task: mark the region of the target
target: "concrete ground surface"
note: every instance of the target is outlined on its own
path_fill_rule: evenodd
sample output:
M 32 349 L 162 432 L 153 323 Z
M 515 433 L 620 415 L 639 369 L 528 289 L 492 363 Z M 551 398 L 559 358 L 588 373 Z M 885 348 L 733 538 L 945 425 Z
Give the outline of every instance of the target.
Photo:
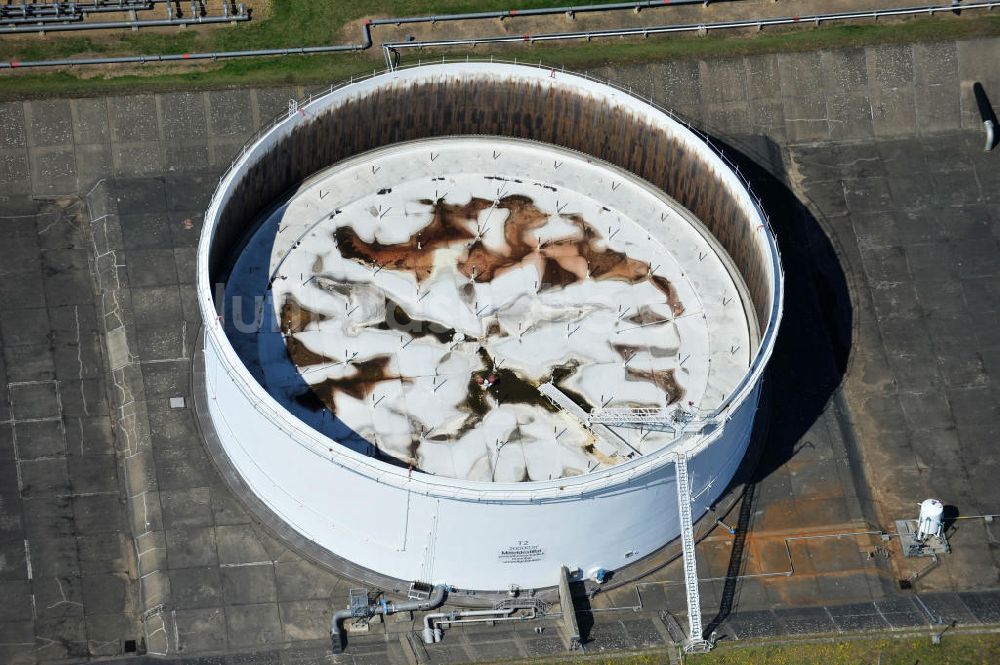
M 1000 38 L 962 42 L 658 63 L 595 71 L 669 105 L 724 145 L 756 188 L 779 233 L 788 287 L 785 322 L 768 381 L 769 396 L 755 450 L 743 476 L 748 497 L 720 519 L 739 530 L 713 529 L 698 546 L 705 622 L 724 639 L 794 633 L 849 632 L 921 626 L 953 619 L 961 624 L 1000 623 L 999 565 L 991 523 L 976 516 L 1000 511 L 992 442 L 1000 429 L 998 366 L 1000 179 L 997 153 L 985 153 L 970 88 L 976 80 L 1000 98 Z M 346 654 L 330 655 L 327 631 L 331 612 L 345 606 L 350 584 L 304 559 L 263 529 L 218 475 L 201 441 L 192 412 L 191 370 L 198 334 L 193 261 L 202 212 L 220 174 L 244 139 L 303 89 L 260 89 L 0 103 L 0 599 L 0 663 L 80 662 L 147 652 L 136 661 L 284 663 L 386 663 L 455 662 L 560 653 L 556 612 L 541 622 L 447 631 L 444 642 L 425 648 L 413 634 L 412 617 L 399 615 L 350 637 Z M 664 646 L 685 622 L 680 567 L 669 548 L 642 566 L 649 575 L 578 601 L 588 651 Z M 932 494 L 951 506 L 951 552 L 935 567 L 902 557 L 895 539 L 880 538 Z M 899 587 L 918 572 L 912 591 Z

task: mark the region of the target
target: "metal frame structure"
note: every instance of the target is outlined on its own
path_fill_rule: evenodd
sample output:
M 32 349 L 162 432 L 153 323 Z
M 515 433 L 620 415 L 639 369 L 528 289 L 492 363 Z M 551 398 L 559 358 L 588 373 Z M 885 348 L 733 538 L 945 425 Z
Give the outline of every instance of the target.
M 674 457 L 680 526 L 682 550 L 682 555 L 689 625 L 688 639 L 685 645 L 685 652 L 703 652 L 711 649 L 711 644 L 704 639 L 701 611 L 700 596 L 691 507 L 692 499 L 686 452 L 680 450 Z
M 191 12 L 185 16 L 174 12 L 174 3 L 166 0 L 126 0 L 118 3 L 108 0 L 94 0 L 88 4 L 69 2 L 57 2 L 41 4 L 0 5 L 0 35 L 107 29 L 137 29 L 147 27 L 185 26 L 202 24 L 247 22 L 251 20 L 251 15 L 242 2 L 236 3 L 231 12 L 229 0 L 223 1 L 223 13 L 219 16 L 206 16 L 202 0 L 191 0 Z M 122 21 L 84 21 L 90 13 L 125 12 L 131 13 L 133 19 Z M 136 12 L 153 10 L 156 4 L 165 4 L 167 8 L 167 19 L 136 19 Z
M 593 426 L 598 424 L 644 430 L 673 432 L 679 436 L 685 432 L 704 432 L 715 424 L 720 408 L 708 413 L 696 414 L 678 407 L 673 409 L 655 408 L 607 408 L 598 410 L 587 415 L 584 420 Z

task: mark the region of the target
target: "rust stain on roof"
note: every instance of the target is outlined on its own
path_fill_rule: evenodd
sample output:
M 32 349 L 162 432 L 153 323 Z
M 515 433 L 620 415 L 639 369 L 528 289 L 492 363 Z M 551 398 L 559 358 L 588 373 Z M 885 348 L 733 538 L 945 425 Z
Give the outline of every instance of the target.
M 419 284 L 433 273 L 435 249 L 451 246 L 456 243 L 472 241 L 456 265 L 460 273 L 479 283 L 489 282 L 506 271 L 532 264 L 541 278 L 539 288 L 561 288 L 587 279 L 602 280 L 619 280 L 634 284 L 647 280 L 663 294 L 674 316 L 682 314 L 685 309 L 673 284 L 664 277 L 654 275 L 648 263 L 600 245 L 601 237 L 593 226 L 577 214 L 561 215 L 579 229 L 576 235 L 542 242 L 530 232 L 545 225 L 551 215 L 537 207 L 531 198 L 523 195 L 508 195 L 495 201 L 474 197 L 466 204 L 450 204 L 441 199 L 422 199 L 418 202 L 432 207 L 431 221 L 405 242 L 392 244 L 365 241 L 349 226 L 338 227 L 334 233 L 338 249 L 344 258 L 365 264 L 413 274 Z M 499 249 L 489 248 L 469 227 L 481 213 L 494 207 L 507 212 L 503 232 L 506 247 Z

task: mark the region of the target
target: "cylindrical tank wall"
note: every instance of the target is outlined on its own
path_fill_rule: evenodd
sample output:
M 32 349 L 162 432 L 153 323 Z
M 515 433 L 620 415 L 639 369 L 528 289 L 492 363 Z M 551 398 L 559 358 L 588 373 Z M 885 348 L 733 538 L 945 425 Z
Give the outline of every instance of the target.
M 679 535 L 674 466 L 670 463 L 603 490 L 564 499 L 509 502 L 435 496 L 379 482 L 330 461 L 302 446 L 259 411 L 249 408 L 245 396 L 220 363 L 211 341 L 205 347 L 208 405 L 217 434 L 225 443 L 228 457 L 252 491 L 299 533 L 340 557 L 389 577 L 447 583 L 466 589 L 497 590 L 515 584 L 525 589 L 556 585 L 560 566 L 616 570 L 649 554 Z M 700 516 L 722 493 L 744 456 L 757 404 L 756 390 L 726 424 L 721 436 L 689 460 L 695 516 Z
M 920 505 L 920 511 L 918 519 L 918 532 L 917 537 L 921 540 L 929 536 L 939 536 L 943 528 L 943 518 L 944 508 L 942 503 L 936 499 L 926 499 Z
M 223 179 L 207 213 L 198 258 L 198 295 L 205 321 L 204 373 L 207 411 L 226 456 L 266 509 L 330 554 L 384 576 L 445 582 L 467 589 L 498 590 L 514 584 L 527 588 L 554 585 L 560 566 L 614 570 L 650 554 L 679 534 L 673 465 L 667 448 L 601 472 L 555 480 L 504 485 L 438 478 L 393 467 L 350 451 L 303 425 L 280 406 L 252 378 L 235 353 L 216 317 L 213 284 L 222 282 L 254 220 L 310 174 L 341 159 L 398 141 L 444 135 L 493 134 L 545 141 L 599 157 L 643 177 L 690 209 L 720 241 L 742 274 L 754 303 L 762 340 L 750 370 L 719 417 L 719 428 L 686 437 L 696 517 L 724 491 L 741 461 L 750 437 L 763 367 L 772 350 L 780 316 L 782 280 L 776 245 L 760 209 L 739 180 L 712 150 L 680 124 L 644 102 L 603 84 L 549 70 L 487 63 L 454 63 L 394 72 L 349 86 L 317 99 L 258 139 Z

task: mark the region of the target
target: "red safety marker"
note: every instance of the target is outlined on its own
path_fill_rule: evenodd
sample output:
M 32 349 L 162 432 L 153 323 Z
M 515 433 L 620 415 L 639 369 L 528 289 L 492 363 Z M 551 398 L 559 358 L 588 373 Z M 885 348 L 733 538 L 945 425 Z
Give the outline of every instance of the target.
M 509 10 L 508 14 L 511 16 L 516 16 L 519 12 L 519 10 L 515 9 L 513 10 Z
M 20 62 L 17 60 L 11 60 L 9 65 L 13 68 L 16 68 L 20 66 Z
M 183 58 L 181 59 L 188 59 L 190 58 L 190 54 L 188 53 L 183 53 L 181 57 Z
M 531 37 L 530 33 L 526 33 L 522 35 L 522 40 L 525 41 L 529 41 Z
M 793 22 L 799 22 L 800 18 L 799 16 L 793 16 L 792 19 Z

